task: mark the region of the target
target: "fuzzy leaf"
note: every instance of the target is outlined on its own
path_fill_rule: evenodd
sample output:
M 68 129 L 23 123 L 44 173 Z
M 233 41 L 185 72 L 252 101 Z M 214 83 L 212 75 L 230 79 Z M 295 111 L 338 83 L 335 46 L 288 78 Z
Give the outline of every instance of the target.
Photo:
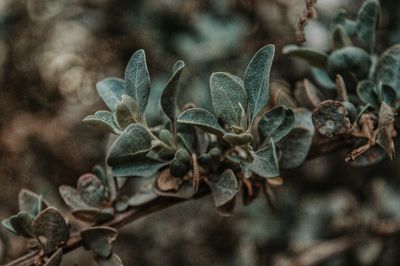
M 276 143 L 278 142 L 288 134 L 293 127 L 295 119 L 293 110 L 290 109 L 284 106 L 278 106 L 273 109 L 265 114 L 260 120 L 258 127 L 258 131 L 260 139 L 260 144 L 271 139 Z
M 228 73 L 220 72 L 216 72 L 211 75 L 210 79 L 210 83 L 212 103 L 215 111 L 216 115 L 229 125 L 239 125 L 242 109 L 247 107 L 247 97 L 246 92 L 241 84 L 234 78 Z M 242 107 L 241 109 L 240 104 Z
M 400 95 L 400 74 L 399 76 L 400 70 L 400 44 L 397 44 L 386 50 L 380 58 L 376 67 L 375 74 L 374 74 L 376 82 L 382 82 L 383 85 L 387 85 L 395 89 L 398 95 Z
M 376 143 L 384 149 L 389 157 L 393 162 L 395 153 L 395 146 L 393 138 L 397 135 L 394 126 L 394 114 L 390 106 L 383 101 L 379 113 L 379 122 Z
M 145 158 L 139 161 L 133 161 L 127 162 L 120 164 L 116 164 L 112 169 L 113 176 L 122 177 L 143 177 L 145 178 L 154 176 L 158 171 L 159 169 L 168 164 L 168 162 L 163 162 L 149 158 Z
M 115 111 L 118 104 L 121 100 L 121 96 L 126 93 L 125 92 L 125 81 L 121 79 L 117 78 L 108 78 L 97 82 L 96 86 L 98 93 L 110 110 L 110 111 L 114 112 Z
M 258 175 L 262 177 L 268 178 L 275 177 L 279 176 L 279 166 L 276 148 L 273 140 L 271 140 L 270 144 L 264 148 L 256 152 L 252 152 L 253 157 L 253 161 L 251 163 L 247 163 L 247 167 L 252 171 Z
M 366 0 L 360 9 L 358 13 L 357 20 L 356 19 L 357 26 L 357 30 L 356 32 L 359 38 L 364 44 L 369 52 L 373 52 L 375 45 L 375 31 L 377 26 L 379 22 L 380 10 L 380 5 L 378 0 Z
M 227 203 L 234 198 L 237 194 L 239 190 L 239 185 L 235 175 L 231 169 L 227 169 L 219 176 L 212 179 L 206 181 L 210 188 L 214 203 L 217 208 L 222 206 Z
M 76 189 L 70 186 L 64 185 L 63 185 L 59 187 L 59 192 L 61 196 L 66 204 L 68 206 L 72 209 L 76 209 L 87 208 L 90 206 L 85 202 L 84 202 L 79 193 Z
M 72 215 L 76 218 L 83 221 L 91 223 L 97 223 L 104 222 L 110 220 L 114 217 L 114 213 L 112 208 L 106 208 L 100 209 L 96 208 L 92 208 L 88 208 L 76 209 L 72 211 Z
M 222 136 L 227 132 L 219 125 L 218 120 L 215 116 L 206 110 L 199 108 L 191 108 L 181 113 L 178 118 L 178 123 L 186 124 L 189 125 L 193 125 L 199 127 L 205 131 L 214 134 L 218 136 Z
M 118 126 L 115 122 L 114 117 L 112 113 L 108 111 L 97 111 L 94 115 L 90 115 L 83 119 L 84 124 L 88 124 L 99 128 L 115 134 L 119 134 L 122 132 L 121 131 Z
M 130 125 L 131 124 L 136 123 L 140 123 L 142 119 L 140 113 L 138 104 L 131 97 L 127 95 L 123 95 L 121 99 L 121 103 L 118 104 L 115 113 L 117 122 L 120 128 L 124 129 Z
M 224 140 L 232 145 L 239 145 L 237 146 L 244 145 L 249 143 L 253 140 L 253 136 L 251 134 L 247 133 L 236 134 L 232 133 L 228 133 L 223 136 L 223 138 Z
M 269 94 L 269 85 L 270 73 L 275 51 L 274 45 L 267 45 L 260 49 L 254 56 L 251 60 L 246 69 L 244 75 L 244 86 L 247 93 L 248 107 L 250 117 L 250 121 L 253 121 L 256 116 L 263 108 L 267 106 L 268 102 Z
M 114 142 L 110 148 L 107 161 L 109 165 L 113 166 L 118 163 L 122 163 L 139 158 L 143 158 L 147 152 L 152 148 L 150 133 L 142 126 L 138 124 L 130 124 Z
M 370 105 L 375 108 L 379 108 L 378 107 L 380 104 L 379 103 L 378 95 L 376 93 L 376 85 L 373 81 L 367 80 L 365 80 L 358 83 L 357 90 L 358 97 L 365 103 Z
M 158 198 L 158 196 L 153 190 L 153 184 L 151 183 L 144 185 L 139 191 L 129 198 L 128 202 L 129 206 L 133 207 L 137 207 L 145 204 L 157 198 Z
M 380 93 L 380 98 L 381 102 L 384 102 L 393 107 L 396 107 L 397 95 L 396 91 L 390 86 L 382 84 L 381 83 L 379 87 Z
M 178 111 L 177 102 L 178 84 L 184 67 L 185 65 L 183 61 L 180 60 L 175 63 L 173 70 L 173 75 L 165 87 L 160 99 L 161 103 L 161 106 L 165 114 L 169 117 L 173 124 L 174 124 L 177 116 Z
M 347 46 L 352 46 L 353 44 L 351 40 L 343 26 L 339 25 L 337 25 L 334 30 L 332 40 L 333 38 L 333 45 L 335 49 L 340 49 Z
M 32 225 L 32 231 L 35 236 L 38 240 L 42 247 L 46 255 L 54 250 L 63 243 L 68 240 L 69 236 L 69 229 L 66 223 L 64 218 L 57 209 L 53 207 L 49 207 L 43 211 L 33 220 Z
M 20 211 L 19 213 L 8 218 L 8 222 L 5 222 L 6 228 L 13 232 L 26 238 L 32 238 L 33 235 L 31 226 L 32 220 L 33 219 L 31 215 L 23 211 Z
M 283 54 L 300 58 L 306 61 L 311 65 L 315 67 L 321 68 L 325 68 L 327 59 L 327 55 L 325 53 L 309 48 L 304 47 L 300 47 L 296 45 L 287 45 L 282 50 Z
M 45 266 L 58 266 L 60 265 L 62 260 L 63 254 L 62 248 L 58 248 L 56 252 L 55 251 L 44 265 Z
M 345 10 L 340 10 L 334 19 L 334 24 L 340 25 L 341 26 L 345 29 L 347 34 L 351 37 L 356 33 L 357 27 L 356 22 L 347 18 L 348 16 L 348 15 Z
M 29 190 L 25 189 L 21 189 L 18 195 L 18 200 L 19 210 L 27 213 L 34 217 L 40 212 L 48 206 L 50 205 L 45 201 L 38 195 Z
M 314 110 L 312 115 L 313 123 L 316 129 L 322 136 L 329 137 L 333 137 L 339 135 L 343 135 L 347 134 L 351 131 L 352 127 L 349 119 L 347 115 L 347 111 L 341 102 L 331 100 L 327 100 L 322 102 L 318 108 Z
M 170 166 L 170 170 L 169 172 L 172 176 L 177 177 L 182 177 L 186 175 L 187 173 L 191 168 L 191 157 L 187 150 L 183 148 L 179 148 L 176 152 L 173 160 L 171 161 Z
M 293 99 L 290 86 L 288 83 L 281 81 L 271 81 L 270 86 L 270 94 L 271 98 L 269 104 L 271 106 L 276 106 L 283 105 L 287 107 L 293 108 L 297 106 L 297 102 Z
M 104 226 L 94 226 L 96 227 L 91 227 L 87 229 L 82 230 L 80 234 L 82 238 L 83 245 L 86 249 L 91 250 L 94 254 L 103 258 L 109 258 L 112 253 L 112 242 L 116 239 L 118 232 L 116 229 L 110 227 Z
M 95 207 L 100 205 L 101 203 L 105 198 L 106 189 L 104 186 L 103 182 L 96 176 L 93 174 L 89 173 L 83 175 L 79 177 L 77 185 L 77 189 L 79 193 L 82 200 L 90 206 L 94 206 Z
M 150 90 L 150 78 L 149 73 L 147 68 L 145 52 L 142 49 L 135 52 L 130 59 L 126 68 L 125 72 L 126 90 L 126 94 L 133 98 L 139 107 L 139 111 L 143 116 L 148 101 Z
M 311 72 L 315 81 L 317 85 L 327 90 L 336 90 L 336 83 L 330 78 L 328 74 L 325 70 L 313 67 L 312 69 L 311 67 Z
M 294 92 L 295 97 L 296 99 L 302 107 L 306 107 L 310 109 L 313 109 L 317 107 L 321 102 L 322 96 L 321 92 L 307 79 L 302 80 L 304 81 L 300 81 L 296 83 L 296 88 Z

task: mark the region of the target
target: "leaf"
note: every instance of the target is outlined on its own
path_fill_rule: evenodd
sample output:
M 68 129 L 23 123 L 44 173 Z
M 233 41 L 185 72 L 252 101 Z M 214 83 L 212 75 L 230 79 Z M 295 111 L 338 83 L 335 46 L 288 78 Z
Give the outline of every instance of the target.
M 5 227 L 11 231 L 11 232 L 15 232 L 18 235 L 20 235 L 26 238 L 32 238 L 33 236 L 32 232 L 32 228 L 31 226 L 33 217 L 31 215 L 24 211 L 20 211 L 19 213 L 8 218 L 8 222 L 4 223 L 8 226 Z M 11 228 L 8 227 L 9 226 L 11 226 Z M 12 228 L 13 230 L 10 230 Z
M 34 217 L 49 205 L 46 201 L 43 200 L 41 196 L 38 195 L 27 189 L 21 189 L 18 195 L 18 200 L 19 210 L 27 213 Z
M 211 95 L 213 107 L 216 114 L 224 122 L 229 125 L 239 125 L 241 118 L 242 108 L 247 108 L 247 97 L 246 92 L 243 87 L 233 76 L 228 73 L 220 72 L 216 72 L 211 75 L 210 80 Z M 241 109 L 240 104 L 242 107 Z
M 244 86 L 247 93 L 248 106 L 250 118 L 250 121 L 253 121 L 256 116 L 263 108 L 267 106 L 268 102 L 269 94 L 269 84 L 270 74 L 272 63 L 274 57 L 275 49 L 274 45 L 267 45 L 260 49 L 254 56 L 251 60 L 246 69 L 244 75 Z
M 284 47 L 283 46 L 282 52 L 283 54 L 300 58 L 306 61 L 311 65 L 315 67 L 321 68 L 325 68 L 327 59 L 327 55 L 325 53 L 309 48 L 304 47 L 300 47 L 296 45 L 288 45 Z
M 112 113 L 108 111 L 97 111 L 94 115 L 90 115 L 83 119 L 83 123 L 88 124 L 115 134 L 119 134 L 122 132 L 121 131 L 118 126 L 115 122 L 114 117 Z
M 272 106 L 276 106 L 283 105 L 287 107 L 293 108 L 297 106 L 297 104 L 293 98 L 291 92 L 290 85 L 285 82 L 281 81 L 271 81 L 270 86 L 270 95 L 271 97 L 269 105 Z
M 68 206 L 72 209 L 76 209 L 87 208 L 90 206 L 85 202 L 84 202 L 79 193 L 76 189 L 70 186 L 65 185 L 61 185 L 59 188 L 59 192 L 61 196 L 66 204 Z
M 173 128 L 175 123 L 178 111 L 177 102 L 178 84 L 185 65 L 183 61 L 180 60 L 175 63 L 173 71 L 173 75 L 169 81 L 168 82 L 162 93 L 160 101 L 161 102 L 161 106 L 164 112 L 170 119 L 173 124 Z
M 382 101 L 381 107 L 379 113 L 379 120 L 377 136 L 376 143 L 384 149 L 389 157 L 393 162 L 395 153 L 395 145 L 393 140 L 396 135 L 396 131 L 394 127 L 394 114 L 390 106 L 383 102 Z
M 155 193 L 160 196 L 167 197 L 169 197 L 181 199 L 189 199 L 193 197 L 196 193 L 196 191 L 193 186 L 192 183 L 186 182 L 184 182 L 180 187 L 178 191 L 171 190 L 167 191 L 163 191 L 159 189 L 155 186 L 153 188 L 154 193 Z
M 140 114 L 143 115 L 148 101 L 150 90 L 150 78 L 146 62 L 145 52 L 142 49 L 135 52 L 130 59 L 126 68 L 125 72 L 126 90 L 126 94 L 133 98 L 139 107 Z
M 62 260 L 63 254 L 62 248 L 58 248 L 56 252 L 55 251 L 44 265 L 45 266 L 58 266 L 60 265 Z
M 177 177 L 182 177 L 186 175 L 187 173 L 191 168 L 191 157 L 187 150 L 183 148 L 179 148 L 176 152 L 174 158 L 171 162 L 170 164 L 170 168 L 169 172 L 172 176 Z
M 367 48 L 368 52 L 373 52 L 375 45 L 375 31 L 377 26 L 379 22 L 380 12 L 380 5 L 378 0 L 366 0 L 363 4 L 358 13 L 356 23 L 357 30 L 356 31 L 357 35 Z
M 141 123 L 142 119 L 140 113 L 138 104 L 129 96 L 127 95 L 123 95 L 122 98 L 121 103 L 118 104 L 115 113 L 117 122 L 120 128 L 124 129 L 130 125 L 130 124 L 137 123 Z
M 96 258 L 96 260 L 99 264 L 101 266 L 123 266 L 123 264 L 119 256 L 114 253 L 108 258 Z
M 319 87 L 321 87 L 327 90 L 336 90 L 336 85 L 334 81 L 330 78 L 328 74 L 325 70 L 313 67 L 312 69 L 311 67 L 311 72 L 315 81 Z
M 80 234 L 82 239 L 83 245 L 86 249 L 91 250 L 94 254 L 103 258 L 107 258 L 111 256 L 112 252 L 112 242 L 116 239 L 118 232 L 116 229 L 110 227 L 104 226 L 96 226 L 86 229 L 82 230 Z
M 312 115 L 313 123 L 317 131 L 323 136 L 328 137 L 332 137 L 340 135 L 344 135 L 348 134 L 352 130 L 352 126 L 348 117 L 346 109 L 341 102 L 331 100 L 327 100 L 322 102 L 318 108 L 313 111 Z
M 144 185 L 139 191 L 129 198 L 128 202 L 129 206 L 133 207 L 137 207 L 145 204 L 157 198 L 158 198 L 158 196 L 153 190 L 153 184 L 151 183 Z
M 373 81 L 369 80 L 364 80 L 360 82 L 359 81 L 357 88 L 357 93 L 359 98 L 365 103 L 370 105 L 375 108 L 376 108 L 380 105 L 379 101 L 378 96 L 376 93 L 376 85 Z
M 121 100 L 121 96 L 126 93 L 125 92 L 125 87 L 126 85 L 124 80 L 117 78 L 108 78 L 97 82 L 96 87 L 98 92 L 100 96 L 111 111 L 113 112 L 115 111 L 117 106 Z
M 18 235 L 18 234 L 14 229 L 10 222 L 10 219 L 8 218 L 6 218 L 2 220 L 2 226 L 12 233 L 16 235 Z
M 215 116 L 206 110 L 199 108 L 191 108 L 181 113 L 178 118 L 178 123 L 179 123 L 196 126 L 199 127 L 205 131 L 211 133 L 215 135 L 220 136 L 224 135 L 227 132 L 219 125 L 218 120 Z
M 223 139 L 227 142 L 232 145 L 244 145 L 249 143 L 253 140 L 253 136 L 251 134 L 247 133 L 236 134 L 232 133 L 226 133 L 223 137 Z
M 284 106 L 278 106 L 266 113 L 260 120 L 258 126 L 258 131 L 260 138 L 260 144 L 271 139 L 276 143 L 278 142 L 286 136 L 294 126 L 295 119 L 293 110 L 288 108 Z
M 247 167 L 252 171 L 258 175 L 262 177 L 268 178 L 275 177 L 279 176 L 279 166 L 276 148 L 273 140 L 271 140 L 270 144 L 264 148 L 256 152 L 252 152 L 253 157 L 253 161 L 251 163 L 247 163 Z
M 178 191 L 181 186 L 183 182 L 183 179 L 172 176 L 169 169 L 164 169 L 164 170 L 160 172 L 160 173 L 156 179 L 155 187 L 159 190 L 163 191 L 167 191 L 171 190 Z
M 135 161 L 127 162 L 113 166 L 112 169 L 113 176 L 122 177 L 142 177 L 146 178 L 154 176 L 158 171 L 161 168 L 168 164 L 168 162 L 163 162 L 146 157 L 139 161 Z
M 32 225 L 32 231 L 35 236 L 41 245 L 41 246 L 46 255 L 47 254 L 55 250 L 63 243 L 68 240 L 69 236 L 69 229 L 66 223 L 64 218 L 57 209 L 53 207 L 49 207 L 43 211 L 33 220 Z
M 352 46 L 353 44 L 351 40 L 343 26 L 339 25 L 337 25 L 334 30 L 332 40 L 333 38 L 333 43 L 334 49 L 340 49 L 347 46 Z
M 206 181 L 210 188 L 214 203 L 216 207 L 220 207 L 227 203 L 235 197 L 239 191 L 239 185 L 235 175 L 231 169 L 226 169 L 220 176 L 216 176 L 213 178 Z
M 78 180 L 77 187 L 78 191 L 82 200 L 90 206 L 98 207 L 101 203 L 105 198 L 106 189 L 105 188 L 102 182 L 96 175 L 90 173 L 82 175 Z
M 334 23 L 343 27 L 348 35 L 348 36 L 352 37 L 356 32 L 357 28 L 356 22 L 347 18 L 348 15 L 345 10 L 340 10 L 334 19 Z
M 150 150 L 152 146 L 150 133 L 142 126 L 138 124 L 130 124 L 114 142 L 110 148 L 107 160 L 108 164 L 112 166 L 118 163 L 122 163 L 144 157 L 146 153 Z
M 323 95 L 322 94 L 308 79 L 304 79 L 303 81 L 300 81 L 296 83 L 296 88 L 294 92 L 295 97 L 301 106 L 306 107 L 310 109 L 314 109 L 315 108 L 321 103 Z
M 395 89 L 398 95 L 400 95 L 400 74 L 399 76 L 400 70 L 400 44 L 397 44 L 388 49 L 383 53 L 378 62 L 374 73 L 375 79 L 377 83 L 382 82 L 383 85 L 387 85 Z
M 379 87 L 378 87 L 380 91 L 379 90 L 380 98 L 381 102 L 385 102 L 386 103 L 392 107 L 396 107 L 397 95 L 396 91 L 392 87 L 387 85 L 383 85 L 381 82 Z
M 79 220 L 91 223 L 97 223 L 104 222 L 110 220 L 114 217 L 114 212 L 112 208 L 105 208 L 101 209 L 97 208 L 92 208 L 88 208 L 76 209 L 72 211 L 72 215 Z

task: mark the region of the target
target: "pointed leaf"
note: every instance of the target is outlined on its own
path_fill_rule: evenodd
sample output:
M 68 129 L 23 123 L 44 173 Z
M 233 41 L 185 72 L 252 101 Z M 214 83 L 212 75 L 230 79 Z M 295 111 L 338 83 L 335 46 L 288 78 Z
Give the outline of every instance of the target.
M 176 117 L 178 112 L 177 101 L 178 85 L 183 69 L 185 65 L 183 61 L 180 60 L 175 63 L 173 71 L 173 75 L 172 77 L 168 82 L 161 96 L 161 106 L 165 114 L 169 117 L 173 124 L 175 124 Z
M 126 94 L 133 98 L 134 101 L 138 104 L 139 108 L 140 114 L 144 114 L 145 109 L 148 101 L 150 90 L 150 78 L 149 73 L 147 68 L 145 52 L 142 49 L 135 52 L 130 59 L 126 68 L 125 72 L 126 90 Z
M 376 67 L 374 76 L 377 83 L 382 82 L 383 85 L 387 85 L 395 89 L 398 95 L 400 95 L 400 74 L 399 76 L 400 70 L 400 44 L 397 44 L 386 50 L 380 58 Z
M 27 213 L 34 217 L 49 205 L 47 202 L 42 199 L 42 197 L 31 191 L 27 189 L 21 189 L 18 195 L 18 203 L 20 211 L 26 212 Z
M 112 242 L 116 239 L 118 232 L 116 229 L 110 227 L 104 226 L 94 226 L 96 227 L 91 227 L 87 229 L 82 230 L 80 234 L 82 238 L 83 245 L 86 249 L 90 250 L 95 254 L 103 258 L 109 258 L 112 253 Z
M 83 123 L 91 125 L 107 131 L 115 134 L 119 134 L 122 132 L 121 131 L 115 122 L 114 117 L 112 113 L 108 111 L 97 111 L 94 115 L 90 115 L 83 119 Z
M 223 121 L 229 125 L 239 125 L 240 120 L 242 111 L 240 105 L 245 109 L 247 106 L 247 97 L 246 92 L 243 87 L 233 76 L 228 73 L 220 72 L 216 72 L 211 75 L 210 80 L 211 95 L 213 107 L 216 114 Z
M 269 94 L 269 84 L 270 74 L 272 63 L 274 57 L 275 49 L 274 45 L 267 45 L 260 49 L 254 56 L 251 60 L 245 71 L 244 78 L 244 86 L 247 93 L 248 105 L 249 112 L 250 116 L 250 121 L 253 121 L 256 116 L 263 108 L 267 106 L 268 102 Z
M 120 128 L 124 129 L 130 125 L 131 124 L 136 123 L 140 123 L 142 119 L 141 118 L 139 107 L 137 103 L 131 97 L 127 95 L 123 95 L 121 99 L 121 103 L 117 105 L 115 113 L 117 122 Z
M 219 125 L 218 120 L 215 116 L 206 110 L 199 108 L 192 108 L 185 111 L 179 115 L 178 119 L 178 123 L 180 123 L 189 125 L 193 125 L 199 127 L 205 131 L 214 134 L 218 136 L 222 136 L 227 132 Z
M 219 208 L 234 198 L 237 194 L 239 190 L 239 187 L 237 179 L 235 175 L 231 169 L 227 169 L 219 176 L 206 181 L 209 186 L 210 187 L 215 206 Z
M 293 110 L 289 109 L 284 106 L 278 106 L 266 113 L 260 120 L 258 127 L 258 131 L 260 139 L 260 144 L 271 139 L 276 143 L 286 136 L 294 126 L 295 119 Z
M 268 178 L 275 177 L 279 176 L 279 166 L 276 148 L 273 140 L 271 140 L 270 144 L 264 148 L 256 152 L 252 152 L 253 157 L 253 161 L 251 163 L 247 163 L 247 167 L 252 171 L 258 175 L 262 177 Z
M 121 164 L 116 164 L 112 169 L 113 176 L 122 177 L 143 177 L 145 178 L 154 176 L 159 170 L 159 169 L 168 164 L 168 162 L 163 162 L 149 158 L 144 158 L 143 160 L 137 161 L 126 162 Z
M 333 35 L 333 43 L 334 49 L 339 49 L 348 46 L 352 46 L 353 44 L 351 40 L 343 26 L 339 25 L 337 25 L 334 30 Z
M 68 240 L 69 236 L 69 229 L 66 223 L 64 218 L 58 210 L 53 207 L 49 207 L 43 211 L 33 220 L 32 225 L 32 231 L 35 236 L 41 245 L 45 254 L 47 254 L 53 251 L 63 243 Z
M 359 38 L 364 44 L 369 52 L 373 52 L 375 45 L 375 31 L 377 26 L 379 22 L 380 10 L 380 5 L 378 0 L 366 0 L 360 9 L 358 14 L 356 24 L 357 22 L 357 30 L 356 32 Z
M 282 53 L 286 55 L 293 56 L 300 58 L 308 62 L 312 66 L 324 69 L 326 65 L 327 57 L 325 53 L 309 48 L 304 47 L 300 47 L 296 45 L 287 45 L 282 49 Z
M 130 124 L 123 132 L 114 142 L 111 147 L 109 152 L 107 161 L 110 166 L 114 165 L 118 163 L 122 163 L 139 158 L 143 158 L 147 152 L 151 149 L 151 137 L 149 132 L 142 126 L 138 124 Z
M 126 93 L 125 92 L 125 81 L 121 79 L 117 78 L 108 78 L 97 82 L 96 87 L 98 92 L 100 96 L 111 111 L 114 112 L 118 104 L 121 100 L 121 96 Z

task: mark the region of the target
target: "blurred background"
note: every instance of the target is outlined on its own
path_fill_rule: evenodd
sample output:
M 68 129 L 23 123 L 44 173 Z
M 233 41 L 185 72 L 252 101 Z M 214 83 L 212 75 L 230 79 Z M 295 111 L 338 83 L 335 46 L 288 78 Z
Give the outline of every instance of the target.
M 145 49 L 152 83 L 150 105 L 146 112 L 150 120 L 156 122 L 159 118 L 157 98 L 169 78 L 172 66 L 179 58 L 186 62 L 180 99 L 181 103 L 192 101 L 205 108 L 210 101 L 208 82 L 210 74 L 215 71 L 226 71 L 241 76 L 247 63 L 256 50 L 269 43 L 275 44 L 277 52 L 273 67 L 272 78 L 286 81 L 293 86 L 296 81 L 310 75 L 308 65 L 301 61 L 283 57 L 280 50 L 284 45 L 295 42 L 296 23 L 306 5 L 300 0 L 56 0 L 0 0 L 0 188 L 0 217 L 6 217 L 17 211 L 17 194 L 20 188 L 25 187 L 42 194 L 59 208 L 67 210 L 57 193 L 61 184 L 75 185 L 80 175 L 91 170 L 93 165 L 104 161 L 107 135 L 82 124 L 81 119 L 99 109 L 106 109 L 96 93 L 95 82 L 110 76 L 122 77 L 125 66 L 133 52 L 141 48 Z M 397 224 L 400 219 L 400 189 L 399 164 L 391 164 L 386 160 L 374 166 L 355 168 L 344 164 L 344 151 L 307 162 L 302 168 L 283 173 L 285 184 L 277 190 L 277 208 L 272 212 L 263 196 L 247 207 L 238 206 L 234 217 L 224 218 L 216 214 L 210 198 L 188 202 L 148 217 L 122 229 L 114 248 L 126 265 L 358 265 L 400 265 L 400 235 L 396 233 L 371 235 L 358 222 L 364 219 Z M 319 18 L 310 22 L 306 29 L 307 45 L 324 50 L 330 50 L 330 23 L 338 11 L 344 7 L 350 15 L 355 13 L 362 2 L 358 0 L 319 0 L 317 5 Z M 378 53 L 400 41 L 400 0 L 380 0 L 383 10 L 378 38 Z M 25 242 L 0 228 L 0 264 L 25 253 Z M 93 265 L 90 253 L 81 249 L 65 256 L 62 265 Z M 328 253 L 320 262 L 318 255 Z

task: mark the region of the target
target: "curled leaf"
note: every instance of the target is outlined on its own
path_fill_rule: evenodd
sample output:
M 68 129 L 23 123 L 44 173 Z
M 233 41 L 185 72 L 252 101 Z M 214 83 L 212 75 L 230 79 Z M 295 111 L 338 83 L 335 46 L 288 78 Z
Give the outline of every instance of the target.
M 309 48 L 304 47 L 300 47 L 296 45 L 288 45 L 283 48 L 282 52 L 287 55 L 294 56 L 302 59 L 306 61 L 311 65 L 315 67 L 321 68 L 325 68 L 326 63 L 327 59 L 327 55 L 325 53 Z
M 277 153 L 275 145 L 273 140 L 271 140 L 269 145 L 262 149 L 252 153 L 253 159 L 251 163 L 246 163 L 246 166 L 252 171 L 258 175 L 262 177 L 268 178 L 275 177 L 279 176 L 279 165 Z
M 206 181 L 209 186 L 210 187 L 215 206 L 218 208 L 224 205 L 234 198 L 237 194 L 239 190 L 238 182 L 235 175 L 231 169 L 226 169 L 220 176 L 216 176 Z
M 179 189 L 183 182 L 183 179 L 175 177 L 171 175 L 168 169 L 164 169 L 166 170 L 161 171 L 159 175 L 156 180 L 156 186 L 158 190 L 165 191 L 173 190 L 175 191 L 179 190 Z
M 115 78 L 108 78 L 97 82 L 96 87 L 98 92 L 100 96 L 111 111 L 113 112 L 115 111 L 117 106 L 121 100 L 121 96 L 126 93 L 125 92 L 125 81 L 121 79 Z
M 258 131 L 260 139 L 260 143 L 267 141 L 268 142 L 271 138 L 274 142 L 278 142 L 288 134 L 293 127 L 295 119 L 293 110 L 289 109 L 284 106 L 278 106 L 266 113 L 260 120 L 258 126 Z
M 95 254 L 103 258 L 109 258 L 112 253 L 112 242 L 116 239 L 118 232 L 116 229 L 110 227 L 104 226 L 94 226 L 96 227 L 91 227 L 87 229 L 82 230 L 80 234 L 83 242 L 83 246 L 87 249 L 92 251 Z
M 18 195 L 18 203 L 20 211 L 26 212 L 34 217 L 49 205 L 47 202 L 42 199 L 42 197 L 31 191 L 27 189 L 21 189 Z
M 115 134 L 119 134 L 122 132 L 121 131 L 118 126 L 115 122 L 114 117 L 112 113 L 108 111 L 97 111 L 94 115 L 90 115 L 83 119 L 84 123 L 88 124 Z
M 72 209 L 88 208 L 90 206 L 85 202 L 83 200 L 79 192 L 74 188 L 70 186 L 64 185 L 63 185 L 59 187 L 59 192 L 61 196 L 66 204 L 68 206 Z

